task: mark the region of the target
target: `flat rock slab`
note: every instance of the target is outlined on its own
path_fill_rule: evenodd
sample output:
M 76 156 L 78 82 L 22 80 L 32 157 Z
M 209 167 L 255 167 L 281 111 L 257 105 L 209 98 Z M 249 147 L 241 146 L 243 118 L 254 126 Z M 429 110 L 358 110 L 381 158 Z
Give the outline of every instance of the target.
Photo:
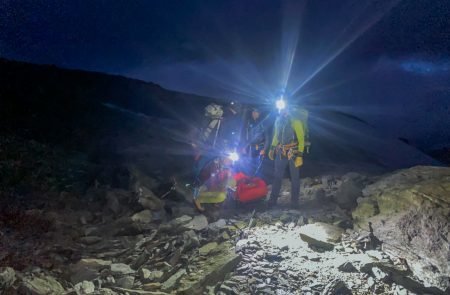
M 94 279 L 99 276 L 99 271 L 106 268 L 109 269 L 112 263 L 109 261 L 98 259 L 82 259 L 75 264 L 70 266 L 69 269 L 70 275 L 70 279 L 73 284 L 76 284 L 83 281 L 90 281 Z
M 204 229 L 208 227 L 208 223 L 207 218 L 203 215 L 197 215 L 189 222 L 183 226 L 186 229 L 197 231 L 203 230 Z
M 305 225 L 300 228 L 300 234 L 301 238 L 311 246 L 314 246 L 326 250 L 333 250 L 335 243 L 337 243 L 341 240 L 341 236 L 344 230 L 336 226 L 324 223 L 317 223 Z
M 185 269 L 181 269 L 173 275 L 167 280 L 162 284 L 161 289 L 164 291 L 171 291 L 176 288 L 177 284 L 186 273 L 186 271 Z
M 209 254 L 214 252 L 218 246 L 218 243 L 216 242 L 212 242 L 203 246 L 199 249 L 199 253 L 201 256 L 205 256 Z
M 168 295 L 171 293 L 167 293 L 158 291 L 154 291 L 136 290 L 124 288 L 114 287 L 112 289 L 116 291 L 121 292 L 121 294 L 140 295 Z
M 230 249 L 226 249 L 226 246 L 223 246 L 223 250 L 219 253 L 210 257 L 206 260 L 205 264 L 201 266 L 203 273 L 192 273 L 187 276 L 180 282 L 181 286 L 179 289 L 177 294 L 202 294 L 202 290 L 207 286 L 212 286 L 223 280 L 229 272 L 230 273 L 241 261 L 241 256 L 236 254 Z
M 61 284 L 52 277 L 48 276 L 42 276 L 42 277 L 24 278 L 22 282 L 19 287 L 19 294 L 47 295 L 54 294 L 63 294 L 65 291 Z
M 114 274 L 123 274 L 121 275 L 132 274 L 136 272 L 128 265 L 123 263 L 114 263 L 112 264 L 111 265 L 111 272 Z

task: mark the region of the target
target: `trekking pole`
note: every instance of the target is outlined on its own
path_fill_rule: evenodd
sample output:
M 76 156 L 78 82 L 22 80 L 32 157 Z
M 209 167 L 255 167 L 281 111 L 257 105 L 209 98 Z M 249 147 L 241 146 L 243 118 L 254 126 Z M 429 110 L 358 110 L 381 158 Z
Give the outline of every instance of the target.
M 260 160 L 258 165 L 255 171 L 253 176 L 256 176 L 260 169 L 264 160 L 264 156 L 260 156 Z
M 213 143 L 213 148 L 215 148 L 215 146 L 217 139 L 219 130 L 221 126 L 221 119 L 223 118 L 218 118 L 220 119 L 216 119 L 218 120 L 218 124 L 215 135 Z
M 168 195 L 173 191 L 177 188 L 176 187 L 177 183 L 175 178 L 172 179 L 173 183 L 169 190 L 163 194 L 160 198 L 161 199 L 165 198 Z

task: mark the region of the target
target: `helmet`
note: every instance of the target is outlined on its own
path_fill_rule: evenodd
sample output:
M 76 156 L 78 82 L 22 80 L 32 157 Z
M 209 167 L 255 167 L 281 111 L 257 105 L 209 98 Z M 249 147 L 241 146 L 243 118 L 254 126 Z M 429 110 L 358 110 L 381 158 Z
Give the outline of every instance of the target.
M 211 118 L 218 118 L 222 117 L 223 113 L 222 105 L 221 107 L 220 105 L 213 103 L 212 103 L 205 107 L 205 116 Z

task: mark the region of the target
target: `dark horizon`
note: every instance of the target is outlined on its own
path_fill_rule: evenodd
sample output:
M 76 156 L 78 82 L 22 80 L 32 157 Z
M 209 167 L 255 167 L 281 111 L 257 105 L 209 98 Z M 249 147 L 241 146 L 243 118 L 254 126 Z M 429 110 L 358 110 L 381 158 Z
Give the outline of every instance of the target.
M 415 146 L 426 149 L 450 145 L 449 99 L 450 57 L 450 1 L 400 1 L 396 0 L 370 1 L 286 1 L 238 1 L 216 2 L 193 1 L 178 3 L 171 1 L 126 1 L 77 3 L 70 1 L 7 1 L 0 3 L 0 57 L 39 64 L 47 64 L 68 69 L 84 70 L 123 76 L 157 84 L 166 89 L 224 99 L 239 99 L 243 101 L 271 106 L 273 99 L 281 89 L 285 89 L 295 102 L 348 113 L 366 120 L 392 137 L 406 138 Z
M 407 73 L 422 75 L 449 74 L 450 42 L 450 4 L 446 1 L 403 1 L 393 0 L 353 2 L 348 0 L 333 4 L 328 1 L 236 1 L 205 3 L 194 1 L 179 3 L 172 1 L 133 2 L 117 1 L 110 3 L 95 1 L 85 4 L 68 1 L 3 1 L 0 11 L 0 57 L 40 64 L 52 64 L 60 67 L 116 74 L 159 84 L 165 88 L 212 96 L 236 95 L 255 97 L 272 95 L 283 84 L 281 75 L 290 75 L 287 88 L 293 91 L 301 85 L 315 89 L 335 83 L 348 76 L 359 76 L 370 71 L 379 64 L 389 63 Z M 289 65 L 291 56 L 294 61 Z

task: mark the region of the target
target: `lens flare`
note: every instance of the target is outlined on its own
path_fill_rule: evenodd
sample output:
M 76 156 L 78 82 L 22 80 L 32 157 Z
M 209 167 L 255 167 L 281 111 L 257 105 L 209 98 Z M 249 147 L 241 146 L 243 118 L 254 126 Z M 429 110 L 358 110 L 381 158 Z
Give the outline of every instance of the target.
M 286 105 L 286 103 L 284 99 L 283 98 L 282 96 L 281 98 L 279 98 L 276 102 L 276 108 L 280 111 L 284 109 L 285 109 Z
M 239 154 L 236 152 L 231 152 L 228 157 L 228 158 L 234 162 L 238 161 L 239 159 Z

